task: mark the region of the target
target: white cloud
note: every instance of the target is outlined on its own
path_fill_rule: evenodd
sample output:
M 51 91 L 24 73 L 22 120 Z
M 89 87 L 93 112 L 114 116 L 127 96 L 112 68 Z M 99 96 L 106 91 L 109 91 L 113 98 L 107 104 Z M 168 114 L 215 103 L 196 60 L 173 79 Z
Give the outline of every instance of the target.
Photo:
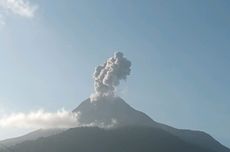
M 29 1 L 27 0 L 0 0 L 0 4 L 1 10 L 8 13 L 12 13 L 16 15 L 18 15 L 24 17 L 30 18 L 34 17 L 35 13 L 36 9 L 37 11 L 37 6 L 35 5 L 31 5 Z
M 0 127 L 3 128 L 27 128 L 34 129 L 45 128 L 43 129 L 52 128 L 69 128 L 78 126 L 78 114 L 69 112 L 63 109 L 53 113 L 49 112 L 45 112 L 44 110 L 40 110 L 33 112 L 27 113 L 17 113 L 6 116 L 4 116 L 1 118 L 0 119 Z
M 40 129 L 61 128 L 66 128 L 83 127 L 83 126 L 87 127 L 91 127 L 96 126 L 102 128 L 110 128 L 116 125 L 117 123 L 115 119 L 111 120 L 111 124 L 106 125 L 102 122 L 99 122 L 95 121 L 88 124 L 83 124 L 79 123 L 79 117 L 82 115 L 79 113 L 75 113 L 69 112 L 63 109 L 56 112 L 46 112 L 43 110 L 38 110 L 34 112 L 26 113 L 15 113 L 1 117 L 0 118 L 0 129 L 3 128 L 11 128 L 32 129 Z

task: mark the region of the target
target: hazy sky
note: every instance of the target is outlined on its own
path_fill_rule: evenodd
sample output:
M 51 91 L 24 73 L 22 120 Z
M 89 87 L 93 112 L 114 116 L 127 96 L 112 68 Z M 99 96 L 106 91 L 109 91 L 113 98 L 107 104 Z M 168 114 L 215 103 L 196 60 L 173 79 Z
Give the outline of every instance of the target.
M 230 147 L 230 91 L 230 8 L 230 0 L 161 0 L 157 1 L 151 0 L 118 0 L 114 1 L 110 0 L 57 0 L 53 1 L 41 0 L 22 1 L 16 0 L 6 3 L 7 0 L 0 0 L 0 115 L 5 115 L 14 112 L 28 112 L 42 108 L 48 111 L 55 111 L 63 107 L 69 110 L 73 109 L 93 92 L 93 83 L 92 76 L 95 66 L 102 63 L 116 51 L 122 51 L 127 58 L 132 61 L 132 71 L 126 82 L 119 87 L 118 92 L 131 106 L 146 113 L 155 120 L 175 127 L 206 131 L 224 144 Z M 28 130 L 0 128 L 0 139 L 18 135 Z

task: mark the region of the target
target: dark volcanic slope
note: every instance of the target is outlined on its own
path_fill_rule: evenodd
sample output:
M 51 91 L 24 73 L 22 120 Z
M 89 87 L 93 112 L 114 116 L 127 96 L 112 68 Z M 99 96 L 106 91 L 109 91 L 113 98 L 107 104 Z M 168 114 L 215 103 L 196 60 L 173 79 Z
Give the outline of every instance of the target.
M 81 123 L 86 124 L 94 122 L 100 123 L 101 122 L 108 125 L 111 124 L 112 119 L 115 119 L 117 122 L 116 127 L 127 126 L 149 126 L 161 129 L 170 133 L 174 135 L 187 142 L 206 148 L 211 149 L 215 151 L 222 152 L 230 152 L 230 150 L 221 144 L 205 132 L 180 129 L 177 129 L 157 122 L 153 120 L 148 116 L 142 112 L 136 110 L 127 104 L 124 100 L 119 97 L 118 97 L 108 100 L 103 100 L 95 102 L 91 102 L 90 99 L 88 99 L 82 102 L 77 108 L 72 111 L 75 112 L 80 112 L 81 116 L 79 120 Z
M 156 128 L 150 127 L 122 127 L 117 129 L 107 130 L 96 128 L 78 128 L 70 129 L 60 134 L 52 136 L 46 138 L 42 138 L 35 141 L 28 141 L 17 145 L 11 148 L 17 152 L 142 152 L 154 152 L 152 151 L 161 152 L 214 152 L 214 151 L 206 149 L 190 144 L 167 132 Z
M 26 135 L 14 138 L 8 139 L 1 141 L 0 140 L 0 145 L 8 147 L 16 144 L 24 142 L 24 141 L 35 140 L 42 137 L 47 137 L 53 135 L 58 134 L 64 131 L 64 129 L 41 129 L 34 131 L 27 134 Z

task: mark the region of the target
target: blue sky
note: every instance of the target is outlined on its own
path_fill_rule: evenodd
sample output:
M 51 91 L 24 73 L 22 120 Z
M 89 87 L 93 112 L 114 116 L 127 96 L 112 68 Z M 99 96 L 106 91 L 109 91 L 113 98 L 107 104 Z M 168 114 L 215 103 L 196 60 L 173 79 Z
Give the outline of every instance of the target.
M 132 61 L 132 71 L 127 81 L 119 87 L 118 92 L 131 106 L 146 113 L 155 120 L 175 127 L 206 131 L 224 144 L 230 147 L 230 109 L 230 99 L 229 95 L 230 85 L 230 50 L 230 1 L 226 0 L 213 1 L 207 0 L 165 0 L 137 1 L 131 0 L 121 1 L 101 0 L 97 1 L 75 0 L 58 1 L 32 0 L 28 3 L 26 11 L 16 5 L 7 11 L 4 7 L 0 5 L 0 114 L 4 115 L 14 112 L 27 112 L 42 108 L 48 111 L 55 111 L 63 107 L 69 110 L 73 109 L 93 92 L 93 83 L 92 76 L 95 66 L 102 63 L 116 51 L 122 51 L 127 58 Z M 15 136 L 27 131 L 21 129 L 13 130 L 0 128 L 0 139 L 11 136 Z

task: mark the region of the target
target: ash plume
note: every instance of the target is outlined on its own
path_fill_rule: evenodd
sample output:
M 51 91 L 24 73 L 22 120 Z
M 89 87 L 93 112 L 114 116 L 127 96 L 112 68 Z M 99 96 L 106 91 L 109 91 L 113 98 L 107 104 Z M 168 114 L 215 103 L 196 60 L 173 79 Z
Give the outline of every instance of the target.
M 97 101 L 97 100 L 102 98 L 114 96 L 115 95 L 114 91 L 117 85 L 118 86 L 120 82 L 120 80 L 126 80 L 127 76 L 130 75 L 130 70 L 131 72 L 130 66 L 131 68 L 131 62 L 127 59 L 124 57 L 123 53 L 119 52 L 115 52 L 113 57 L 110 58 L 102 65 L 97 66 L 94 73 L 93 77 L 94 81 L 94 86 L 95 92 L 90 96 L 91 101 Z
M 69 128 L 87 126 L 95 126 L 103 128 L 110 128 L 116 125 L 117 123 L 116 119 L 112 119 L 110 124 L 106 124 L 102 122 L 94 121 L 87 124 L 82 124 L 79 120 L 81 117 L 81 112 L 77 113 L 69 112 L 63 109 L 56 112 L 47 112 L 43 110 L 33 111 L 29 113 L 14 113 L 10 115 L 0 116 L 0 128 L 30 128 L 34 129 L 65 128 Z M 120 80 L 125 80 L 130 73 L 131 62 L 124 57 L 123 53 L 119 52 L 115 52 L 113 57 L 108 58 L 104 64 L 96 67 L 93 77 L 94 81 L 94 86 L 95 92 L 90 96 L 91 101 L 96 101 L 100 99 L 113 99 L 115 95 L 115 88 L 120 84 Z

